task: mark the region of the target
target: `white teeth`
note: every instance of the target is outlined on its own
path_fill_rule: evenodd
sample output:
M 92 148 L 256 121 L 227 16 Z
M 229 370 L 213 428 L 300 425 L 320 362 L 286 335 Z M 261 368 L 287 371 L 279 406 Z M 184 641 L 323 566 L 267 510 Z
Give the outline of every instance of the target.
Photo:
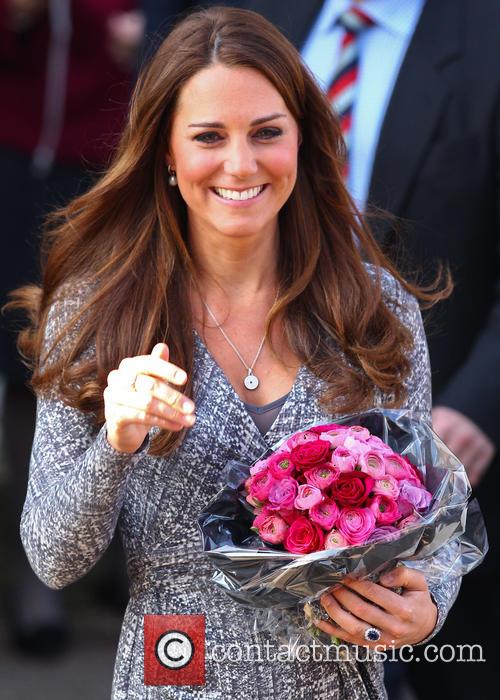
M 244 200 L 251 199 L 257 196 L 263 190 L 264 186 L 260 186 L 241 191 L 237 191 L 223 188 L 215 187 L 214 189 L 216 193 L 220 196 L 225 199 L 238 200 Z

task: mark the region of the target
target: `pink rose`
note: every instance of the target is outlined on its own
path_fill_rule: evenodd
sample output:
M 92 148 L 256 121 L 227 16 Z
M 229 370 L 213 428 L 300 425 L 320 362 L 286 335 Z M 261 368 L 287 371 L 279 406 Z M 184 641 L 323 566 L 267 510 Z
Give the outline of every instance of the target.
M 284 541 L 284 545 L 287 550 L 293 553 L 304 554 L 319 550 L 323 548 L 324 535 L 319 525 L 310 521 L 307 517 L 303 516 L 296 519 L 289 528 Z
M 349 544 L 344 536 L 340 533 L 338 529 L 333 528 L 326 536 L 324 543 L 324 550 L 335 549 L 347 546 Z
M 258 460 L 254 465 L 250 467 L 250 474 L 253 475 L 267 469 L 268 459 L 263 459 L 265 460 Z
M 331 494 L 338 504 L 345 506 L 361 506 L 366 500 L 372 490 L 374 482 L 373 478 L 363 472 L 357 471 L 341 473 L 336 481 L 334 481 L 331 487 Z
M 281 479 L 286 476 L 291 476 L 294 470 L 295 466 L 291 460 L 289 452 L 277 452 L 268 459 L 268 468 L 273 477 L 277 479 Z
M 338 447 L 343 445 L 344 441 L 348 434 L 347 428 L 340 426 L 336 426 L 321 433 L 319 438 L 330 443 L 334 447 Z
M 391 455 L 394 453 L 389 446 L 377 436 L 371 435 L 366 442 L 371 448 L 380 453 L 385 454 Z
M 375 528 L 368 541 L 371 542 L 387 541 L 391 541 L 395 539 L 399 536 L 399 532 L 398 528 L 388 525 Z
M 252 529 L 258 529 L 264 520 L 268 517 L 277 514 L 272 511 L 266 506 L 263 506 L 254 519 L 252 526 Z
M 409 475 L 408 480 L 416 485 L 424 485 L 423 479 L 421 474 L 417 468 L 410 461 L 406 456 L 403 456 L 403 460 L 404 459 L 410 472 L 410 477 Z
M 296 480 L 290 477 L 284 477 L 281 479 L 275 480 L 269 492 L 268 499 L 269 508 L 274 511 L 285 509 L 291 509 L 294 507 L 294 503 L 298 490 L 298 484 Z
M 295 509 L 289 509 L 285 510 L 280 510 L 279 513 L 280 517 L 290 526 L 297 518 L 304 516 L 302 512 Z
M 250 496 L 259 501 L 264 502 L 268 497 L 271 488 L 275 481 L 275 480 L 269 471 L 265 470 L 266 471 L 261 471 L 252 476 L 252 480 L 250 486 Z
M 328 424 L 324 424 L 316 426 L 309 428 L 309 432 L 313 432 L 319 435 L 326 432 L 332 431 L 337 429 L 346 430 L 345 427 L 335 423 L 330 423 Z
M 338 472 L 334 471 L 335 470 L 328 465 L 324 465 L 322 466 L 314 467 L 304 472 L 305 480 L 310 484 L 322 490 L 328 488 L 338 476 Z
M 371 450 L 371 447 L 367 443 L 357 439 L 353 435 L 348 435 L 345 440 L 343 446 L 348 449 L 358 458 L 363 454 Z
M 283 542 L 289 527 L 281 517 L 277 515 L 268 516 L 259 524 L 258 529 L 259 535 L 263 541 L 273 544 L 278 544 Z
M 398 529 L 403 529 L 412 525 L 419 522 L 420 521 L 420 517 L 416 514 L 412 513 L 400 521 L 397 525 Z
M 360 426 L 357 425 L 348 427 L 348 434 L 356 439 L 364 442 L 364 441 L 368 440 L 370 436 L 370 432 L 367 428 Z
M 376 495 L 367 499 L 367 505 L 373 512 L 379 525 L 388 525 L 393 523 L 401 517 L 396 501 L 389 497 L 384 495 Z
M 376 479 L 373 488 L 373 493 L 376 495 L 384 495 L 389 497 L 394 500 L 398 498 L 400 490 L 399 482 L 396 479 L 396 478 L 390 475 L 387 475 L 382 478 Z
M 317 441 L 318 437 L 316 433 L 312 431 L 305 431 L 303 432 L 299 432 L 291 436 L 286 442 L 286 447 L 291 450 L 296 447 L 303 444 L 310 442 Z
M 306 510 L 319 503 L 323 500 L 323 495 L 320 489 L 309 484 L 301 484 L 298 488 L 298 493 L 294 502 L 295 508 L 302 510 Z
M 395 479 L 399 480 L 407 478 L 410 476 L 409 464 L 399 455 L 393 452 L 392 454 L 384 456 L 386 474 L 393 476 Z
M 338 446 L 331 455 L 331 464 L 340 472 L 348 472 L 353 470 L 357 462 L 357 456 L 353 454 L 350 450 L 342 446 Z
M 362 471 L 377 479 L 385 475 L 385 469 L 383 456 L 375 451 L 371 450 L 359 456 L 358 463 L 360 466 Z
M 309 511 L 309 516 L 312 521 L 320 525 L 324 530 L 331 530 L 337 519 L 339 514 L 339 509 L 336 503 L 331 499 L 326 498 L 321 502 L 311 507 Z
M 321 465 L 329 461 L 330 457 L 331 449 L 330 445 L 323 440 L 315 439 L 316 440 L 297 445 L 291 451 L 291 458 L 297 469 L 302 470 Z
M 375 516 L 372 510 L 368 508 L 345 508 L 341 511 L 337 521 L 337 528 L 350 544 L 362 544 L 367 540 L 375 528 L 376 521 Z
M 403 480 L 399 482 L 400 486 L 400 496 L 401 500 L 408 501 L 416 510 L 422 510 L 428 507 L 432 499 L 432 494 L 421 486 L 416 486 L 408 480 Z

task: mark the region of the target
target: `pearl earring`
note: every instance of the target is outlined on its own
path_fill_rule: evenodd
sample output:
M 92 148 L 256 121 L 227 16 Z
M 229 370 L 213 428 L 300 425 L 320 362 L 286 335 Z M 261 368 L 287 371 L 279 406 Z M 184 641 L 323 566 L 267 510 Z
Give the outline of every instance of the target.
M 174 187 L 178 185 L 176 174 L 175 172 L 169 164 L 168 166 L 168 174 L 169 172 L 168 182 L 170 186 Z

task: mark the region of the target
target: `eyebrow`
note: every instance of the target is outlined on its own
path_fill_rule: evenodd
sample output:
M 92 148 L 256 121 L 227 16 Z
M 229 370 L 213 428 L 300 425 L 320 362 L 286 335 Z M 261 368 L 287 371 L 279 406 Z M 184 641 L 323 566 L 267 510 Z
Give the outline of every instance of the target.
M 258 118 L 252 121 L 250 125 L 253 126 L 257 125 L 280 118 L 286 118 L 287 115 L 280 113 L 276 113 Z M 224 124 L 221 122 L 201 122 L 199 123 L 190 124 L 187 126 L 198 128 L 202 127 L 207 128 L 224 128 Z

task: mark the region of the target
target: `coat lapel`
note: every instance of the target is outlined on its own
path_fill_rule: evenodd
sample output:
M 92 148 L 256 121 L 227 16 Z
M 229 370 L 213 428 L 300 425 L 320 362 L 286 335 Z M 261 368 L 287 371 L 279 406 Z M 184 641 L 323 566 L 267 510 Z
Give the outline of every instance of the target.
M 461 50 L 459 17 L 463 15 L 457 6 L 462 0 L 428 0 L 425 6 L 399 73 L 382 127 L 371 177 L 369 200 L 372 204 L 383 208 L 396 215 L 403 215 L 406 200 L 447 100 L 447 89 L 443 74 L 445 67 L 458 58 Z

